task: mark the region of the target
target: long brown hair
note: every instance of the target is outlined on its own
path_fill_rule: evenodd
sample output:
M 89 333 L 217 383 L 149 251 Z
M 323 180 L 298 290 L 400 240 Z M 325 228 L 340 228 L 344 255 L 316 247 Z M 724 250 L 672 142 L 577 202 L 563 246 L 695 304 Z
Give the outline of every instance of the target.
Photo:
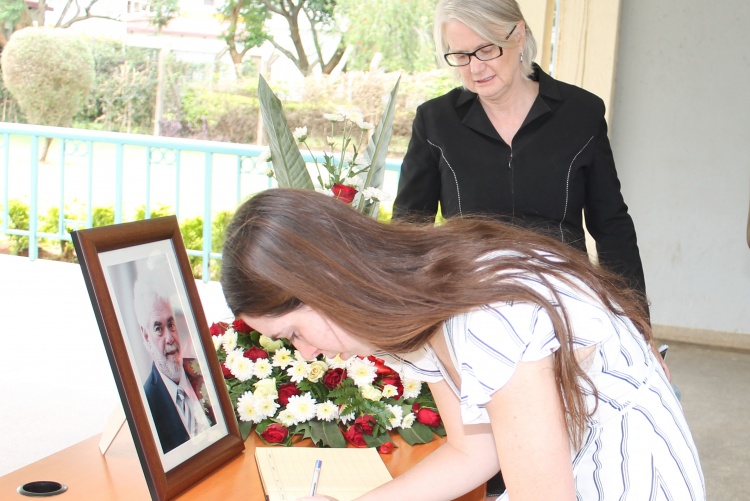
M 493 220 L 453 218 L 441 226 L 396 222 L 384 224 L 362 215 L 340 201 L 314 191 L 277 188 L 257 194 L 238 209 L 229 226 L 223 252 L 221 282 L 228 305 L 235 315 L 279 316 L 305 304 L 333 320 L 347 332 L 383 350 L 395 353 L 410 352 L 424 345 L 449 318 L 487 304 L 505 301 L 520 301 L 538 304 L 549 314 L 561 347 L 554 355 L 556 377 L 567 413 L 568 427 L 573 444 L 579 445 L 587 415 L 582 386 L 597 391 L 575 359 L 570 321 L 550 281 L 558 281 L 580 290 L 584 287 L 614 313 L 629 317 L 649 342 L 652 334 L 642 302 L 617 276 L 590 263 L 586 254 L 545 236 Z M 525 278 L 532 277 L 549 287 L 551 300 L 528 285 Z

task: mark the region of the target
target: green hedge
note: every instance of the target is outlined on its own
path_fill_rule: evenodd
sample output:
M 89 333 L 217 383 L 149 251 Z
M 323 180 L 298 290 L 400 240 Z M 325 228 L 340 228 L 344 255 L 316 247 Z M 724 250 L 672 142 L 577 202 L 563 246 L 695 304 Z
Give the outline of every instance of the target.
M 71 262 L 77 262 L 72 243 L 65 240 L 49 238 L 39 238 L 40 257 Z M 190 250 L 202 250 L 203 242 L 203 219 L 199 216 L 180 221 L 181 234 L 186 248 Z M 29 230 L 29 205 L 19 200 L 15 199 L 9 201 L 8 208 L 9 218 L 8 225 L 9 229 Z M 221 252 L 224 242 L 226 229 L 232 217 L 232 211 L 223 211 L 216 214 L 212 222 L 212 252 Z M 53 207 L 40 217 L 38 231 L 46 233 L 57 233 L 59 228 L 59 208 Z M 114 224 L 114 207 L 97 207 L 92 210 L 92 228 Z M 13 255 L 27 255 L 29 247 L 29 240 L 28 236 L 6 235 L 5 239 L 9 242 L 8 251 Z M 86 221 L 85 212 L 66 208 L 64 214 L 67 223 L 78 222 L 78 228 Z M 197 279 L 202 278 L 202 256 L 188 256 L 193 275 Z M 170 207 L 161 205 L 150 211 L 150 219 L 174 214 Z M 210 280 L 218 280 L 220 269 L 220 262 L 212 259 L 209 265 Z M 136 210 L 134 220 L 144 220 L 146 212 L 143 206 Z M 77 229 L 68 223 L 64 231 L 68 233 Z

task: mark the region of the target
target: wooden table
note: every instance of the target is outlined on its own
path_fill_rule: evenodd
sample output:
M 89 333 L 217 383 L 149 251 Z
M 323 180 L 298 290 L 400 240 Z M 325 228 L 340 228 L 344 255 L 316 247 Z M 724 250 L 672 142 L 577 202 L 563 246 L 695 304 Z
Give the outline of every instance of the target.
M 29 498 L 16 493 L 18 487 L 29 482 L 41 480 L 54 481 L 67 485 L 68 489 L 65 493 L 49 498 L 62 501 L 85 500 L 130 501 L 149 500 L 150 496 L 129 430 L 124 426 L 105 455 L 101 455 L 98 447 L 100 435 L 95 436 L 4 476 L 0 478 L 0 499 L 22 501 Z M 254 458 L 254 448 L 263 444 L 253 432 L 246 442 L 246 448 L 244 452 L 193 486 L 175 499 L 182 501 L 202 500 L 242 501 L 263 501 L 264 497 Z M 396 435 L 393 442 L 398 446 L 393 453 L 381 456 L 390 472 L 395 477 L 407 470 L 441 444 L 444 439 L 438 439 L 428 444 L 408 446 Z M 461 497 L 459 501 L 479 501 L 484 499 L 482 486 Z

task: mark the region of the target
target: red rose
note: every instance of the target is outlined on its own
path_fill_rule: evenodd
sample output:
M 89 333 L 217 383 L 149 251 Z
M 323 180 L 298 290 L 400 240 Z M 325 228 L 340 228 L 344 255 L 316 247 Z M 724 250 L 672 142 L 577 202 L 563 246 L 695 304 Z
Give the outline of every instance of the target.
M 395 370 L 388 366 L 386 364 L 384 360 L 377 357 L 371 355 L 366 358 L 375 364 L 376 370 L 376 375 L 381 376 L 395 374 Z
M 332 186 L 332 190 L 334 197 L 342 201 L 347 204 L 352 202 L 358 190 L 352 187 L 339 184 L 335 184 Z
M 212 336 L 217 336 L 222 334 L 227 330 L 228 324 L 224 322 L 219 322 L 217 323 L 213 323 L 210 327 L 209 331 Z
M 346 441 L 357 447 L 368 447 L 363 437 L 362 431 L 360 427 L 356 425 L 351 425 L 344 434 Z
M 345 369 L 339 368 L 333 368 L 335 369 L 330 369 L 324 374 L 323 379 L 323 384 L 329 389 L 334 389 L 340 385 L 343 380 L 347 378 L 347 373 Z
M 392 442 L 387 442 L 378 447 L 378 452 L 382 454 L 388 454 L 392 452 L 395 446 Z
M 412 406 L 412 412 L 417 413 L 417 411 L 421 408 L 421 404 L 419 403 L 414 403 Z
M 249 326 L 241 319 L 235 319 L 232 325 L 232 326 L 236 332 L 241 333 L 250 333 L 253 329 Z
M 288 429 L 282 425 L 278 423 L 274 423 L 269 425 L 267 429 L 261 433 L 261 437 L 268 443 L 281 443 L 285 441 L 289 433 Z
M 278 403 L 283 406 L 287 405 L 290 397 L 301 394 L 295 383 L 292 382 L 281 385 L 278 390 Z
M 364 415 L 355 419 L 354 426 L 359 426 L 364 434 L 371 435 L 373 434 L 373 426 L 376 422 L 375 418 L 371 415 Z
M 439 414 L 435 411 L 431 409 L 427 408 L 420 408 L 416 414 L 416 421 L 431 427 L 436 427 L 440 425 L 440 418 Z
M 221 367 L 223 375 L 225 379 L 232 379 L 235 377 L 234 376 L 229 369 L 223 362 L 221 366 Z
M 388 375 L 381 378 L 380 382 L 384 385 L 388 384 L 393 386 L 397 388 L 397 392 L 396 399 L 401 398 L 403 391 L 403 385 L 400 377 L 397 373 L 393 373 L 395 374 Z
M 249 349 L 244 351 L 244 357 L 249 359 L 254 362 L 260 359 L 268 359 L 268 353 L 261 348 L 253 346 Z

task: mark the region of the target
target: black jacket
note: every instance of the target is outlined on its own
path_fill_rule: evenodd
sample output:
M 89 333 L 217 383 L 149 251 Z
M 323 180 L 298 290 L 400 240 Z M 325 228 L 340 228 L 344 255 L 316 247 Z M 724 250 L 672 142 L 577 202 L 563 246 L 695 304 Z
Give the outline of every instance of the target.
M 457 88 L 418 107 L 408 150 L 403 160 L 397 196 L 394 205 L 394 219 L 408 214 L 435 217 L 439 203 L 444 217 L 474 214 L 490 215 L 549 234 L 574 247 L 585 250 L 582 210 L 585 214 L 586 227 L 596 242 L 600 262 L 625 276 L 633 286 L 645 294 L 645 285 L 634 225 L 622 196 L 608 137 L 604 103 L 600 98 L 580 88 L 557 81 L 536 67 L 535 77 L 539 83 L 539 94 L 510 147 L 499 136 L 474 93 L 461 88 Z

